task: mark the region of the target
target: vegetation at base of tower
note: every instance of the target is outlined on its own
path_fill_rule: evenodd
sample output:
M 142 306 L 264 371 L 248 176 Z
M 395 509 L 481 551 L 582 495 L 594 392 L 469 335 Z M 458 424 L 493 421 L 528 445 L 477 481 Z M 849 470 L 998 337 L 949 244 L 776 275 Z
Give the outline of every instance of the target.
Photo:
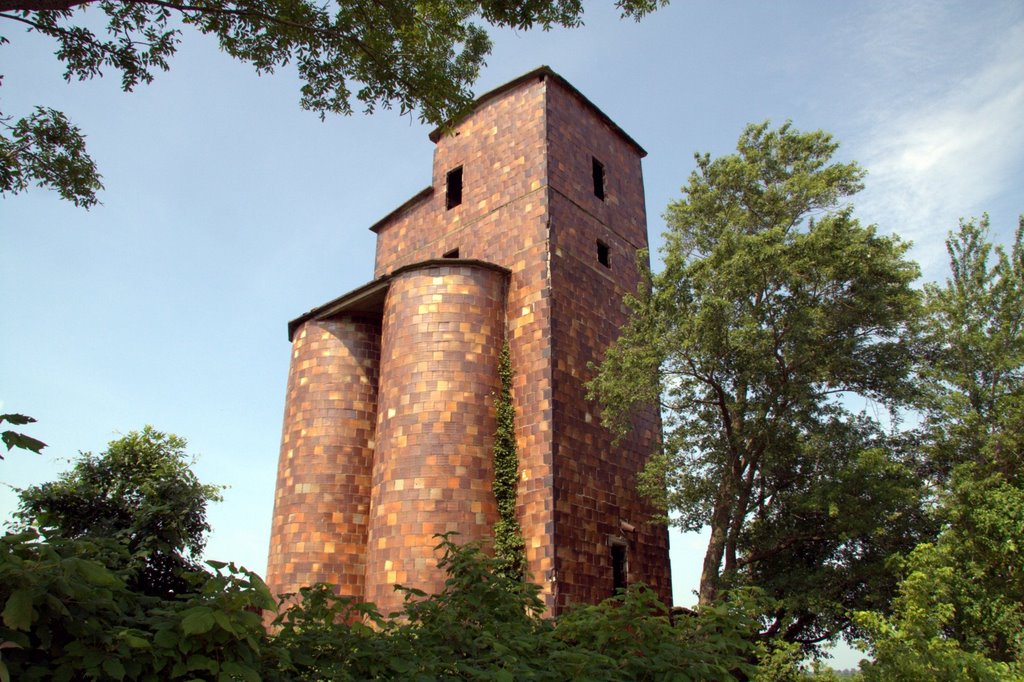
M 269 633 L 263 627 L 259 610 L 276 608 L 264 583 L 254 574 L 229 564 L 210 562 L 214 572 L 186 573 L 191 591 L 172 597 L 152 597 L 129 588 L 121 566 L 124 546 L 61 538 L 45 540 L 30 532 L 0 538 L 0 680 L 155 679 L 296 681 L 301 680 L 595 680 L 732 680 L 748 678 L 755 671 L 748 661 L 750 632 L 756 627 L 753 593 L 702 610 L 673 624 L 651 591 L 638 585 L 603 604 L 571 610 L 556 622 L 542 618 L 537 586 L 500 575 L 498 560 L 485 555 L 477 544 L 458 546 L 446 537 L 441 539 L 439 567 L 448 573 L 443 591 L 431 596 L 406 587 L 404 609 L 393 619 L 384 618 L 373 605 L 335 595 L 334 587 L 322 584 L 303 589 L 299 601 L 283 607 Z
M 147 425 L 141 432 L 132 432 L 108 444 L 107 450 L 100 454 L 82 453 L 68 472 L 55 481 L 21 490 L 17 516 L 23 529 L 37 528 L 45 540 L 87 540 L 118 545 L 124 551 L 109 555 L 122 561 L 123 576 L 131 588 L 150 595 L 159 596 L 189 589 L 179 576 L 185 570 L 200 570 L 196 560 L 201 556 L 210 527 L 206 519 L 207 503 L 220 500 L 219 486 L 202 484 L 190 469 L 185 440 L 173 434 L 164 434 Z
M 634 316 L 606 357 L 589 389 L 603 404 L 602 420 L 620 434 L 628 431 L 634 405 L 659 403 L 666 418 L 663 449 L 645 470 L 645 489 L 685 530 L 711 529 L 700 582 L 700 604 L 714 604 L 724 591 L 746 585 L 759 586 L 778 603 L 765 617 L 764 637 L 799 643 L 809 651 L 850 628 L 849 609 L 884 607 L 895 584 L 886 561 L 929 535 L 921 504 L 925 490 L 917 469 L 916 452 L 907 438 L 884 431 L 874 418 L 847 409 L 854 400 L 887 409 L 906 405 L 913 396 L 911 324 L 919 315 L 920 295 L 911 287 L 919 268 L 905 258 L 908 244 L 860 224 L 847 200 L 861 188 L 864 171 L 855 164 L 833 161 L 838 144 L 824 131 L 800 132 L 787 123 L 775 129 L 767 123 L 748 126 L 738 140 L 737 153 L 715 159 L 699 154 L 683 196 L 666 209 L 665 267 L 628 300 Z
M 347 0 L 329 5 L 306 0 L 213 0 L 209 2 L 169 2 L 165 0 L 0 0 L 0 20 L 52 39 L 68 80 L 89 80 L 109 70 L 120 74 L 123 91 L 152 81 L 157 70 L 167 71 L 185 27 L 216 38 L 223 52 L 254 67 L 260 75 L 293 63 L 302 82 L 300 106 L 320 114 L 351 114 L 356 106 L 368 113 L 376 109 L 397 107 L 402 114 L 417 112 L 421 121 L 442 125 L 464 112 L 472 100 L 472 88 L 492 46 L 484 25 L 524 30 L 532 28 L 575 27 L 582 23 L 583 0 L 534 0 L 520 4 L 490 0 L 413 3 L 406 0 Z M 57 190 L 62 197 L 87 208 L 95 204 L 102 185 L 98 170 L 86 151 L 83 133 L 60 112 L 40 105 L 20 118 L 0 113 L 0 194 L 20 192 L 33 185 Z M 668 0 L 616 0 L 623 16 L 638 20 Z
M 511 394 L 513 375 L 508 342 L 505 340 L 500 354 L 498 371 L 500 383 L 500 389 L 495 401 L 496 419 L 496 431 L 493 449 L 494 477 L 492 487 L 497 503 L 498 519 L 494 527 L 494 555 L 499 562 L 499 572 L 506 577 L 522 581 L 526 570 L 525 545 L 520 525 L 516 515 L 516 505 L 518 481 L 518 461 L 515 437 L 514 408 Z
M 402 611 L 385 618 L 372 604 L 337 595 L 333 586 L 321 584 L 302 589 L 299 600 L 276 603 L 259 577 L 230 563 L 206 562 L 210 570 L 184 564 L 177 576 L 185 590 L 148 595 L 134 580 L 131 549 L 120 532 L 72 534 L 29 530 L 0 537 L 0 680 L 146 679 L 239 680 L 570 680 L 758 680 L 762 682 L 841 679 L 833 672 L 803 665 L 800 645 L 761 637 L 765 614 L 780 608 L 780 601 L 753 586 L 722 591 L 715 602 L 671 619 L 652 591 L 639 584 L 599 605 L 575 607 L 555 620 L 543 618 L 538 586 L 503 574 L 501 559 L 485 555 L 478 543 L 458 546 L 449 535 L 438 539 L 439 566 L 447 575 L 443 590 L 433 595 L 405 586 Z M 1024 593 L 1019 542 L 1024 532 L 1024 501 L 1018 465 L 1007 475 L 968 461 L 954 469 L 939 508 L 944 529 L 934 543 L 921 543 L 902 564 L 903 578 L 893 612 L 863 611 L 855 615 L 874 659 L 857 678 L 869 680 L 939 679 L 1020 680 Z M 1020 458 L 1021 413 L 982 447 Z M 280 609 L 270 633 L 263 627 L 262 611 Z M 157 442 L 171 439 L 147 429 Z

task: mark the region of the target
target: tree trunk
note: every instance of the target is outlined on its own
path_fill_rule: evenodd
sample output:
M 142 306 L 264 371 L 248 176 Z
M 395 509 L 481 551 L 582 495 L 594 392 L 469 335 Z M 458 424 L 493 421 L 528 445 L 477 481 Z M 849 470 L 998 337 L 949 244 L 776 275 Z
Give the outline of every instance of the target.
M 705 554 L 699 588 L 698 604 L 705 605 L 713 603 L 717 596 L 722 560 L 727 541 L 732 513 L 733 491 L 731 472 L 727 469 L 717 492 L 714 510 L 710 521 L 711 537 Z
M 738 567 L 738 553 L 737 548 L 738 538 L 743 528 L 753 488 L 759 454 L 751 456 L 744 471 L 740 465 L 736 474 L 736 485 L 739 489 L 730 518 L 724 561 L 724 572 L 728 574 L 736 571 Z

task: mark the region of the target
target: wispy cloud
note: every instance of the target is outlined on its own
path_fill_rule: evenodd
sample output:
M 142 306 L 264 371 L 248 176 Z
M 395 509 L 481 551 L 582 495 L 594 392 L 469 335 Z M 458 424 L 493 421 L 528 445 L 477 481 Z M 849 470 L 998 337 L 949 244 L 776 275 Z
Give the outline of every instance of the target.
M 867 112 L 861 134 L 855 142 L 855 155 L 870 172 L 867 187 L 857 202 L 860 215 L 915 241 L 914 257 L 921 263 L 926 275 L 933 274 L 945 260 L 943 238 L 959 217 L 980 213 L 997 197 L 1008 192 L 1024 194 L 1024 67 L 1024 18 L 1019 11 L 1009 13 L 1013 21 L 994 27 L 992 17 L 981 25 L 963 27 L 955 42 L 943 44 L 948 35 L 930 34 L 926 19 L 935 4 L 918 5 L 915 21 L 907 21 L 906 7 L 901 18 L 890 22 L 885 41 L 892 44 L 890 58 L 927 70 L 934 59 L 948 62 L 959 58 L 963 67 L 953 79 L 944 82 L 942 88 L 914 83 L 913 69 L 902 78 L 884 78 L 885 87 L 878 89 L 865 105 Z M 877 35 L 869 43 L 875 60 L 886 58 Z

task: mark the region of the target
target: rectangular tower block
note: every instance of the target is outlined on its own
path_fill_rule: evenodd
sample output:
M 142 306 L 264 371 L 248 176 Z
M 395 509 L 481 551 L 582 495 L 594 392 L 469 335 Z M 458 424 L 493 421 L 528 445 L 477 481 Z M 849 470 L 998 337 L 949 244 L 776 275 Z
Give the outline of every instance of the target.
M 671 605 L 667 528 L 651 519 L 656 511 L 636 493 L 636 476 L 661 439 L 657 405 L 637 414 L 632 432 L 617 443 L 599 421 L 599 406 L 586 399 L 585 385 L 629 316 L 622 297 L 638 287 L 637 251 L 648 248 L 640 146 L 565 80 L 544 66 L 480 97 L 467 117 L 429 136 L 436 143 L 431 184 L 371 228 L 377 235 L 374 281 L 294 319 L 288 327 L 293 346 L 275 502 L 267 581 L 274 592 L 291 592 L 317 581 L 337 583 L 339 592 L 375 602 L 385 612 L 401 606 L 394 582 L 434 592 L 444 583 L 432 551 L 435 533 L 458 531 L 458 541 L 488 538 L 498 515 L 491 487 L 499 351 L 506 338 L 510 345 L 519 468 L 517 515 L 523 531 L 530 579 L 538 583 L 551 615 L 575 603 L 597 603 L 628 583 L 645 582 Z

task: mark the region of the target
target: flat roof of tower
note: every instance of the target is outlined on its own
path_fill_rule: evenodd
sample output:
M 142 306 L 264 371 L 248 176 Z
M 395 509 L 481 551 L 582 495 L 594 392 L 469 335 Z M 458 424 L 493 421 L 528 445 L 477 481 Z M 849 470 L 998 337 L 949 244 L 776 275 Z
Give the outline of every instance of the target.
M 482 104 L 516 87 L 525 81 L 536 78 L 552 78 L 565 88 L 596 113 L 603 121 L 632 146 L 637 150 L 641 158 L 647 155 L 646 150 L 640 145 L 605 113 L 563 77 L 556 73 L 549 66 L 543 65 L 479 96 L 467 112 L 461 118 L 449 122 L 452 126 L 469 115 Z M 429 135 L 430 141 L 437 143 L 443 134 L 446 126 L 440 126 L 432 131 Z

